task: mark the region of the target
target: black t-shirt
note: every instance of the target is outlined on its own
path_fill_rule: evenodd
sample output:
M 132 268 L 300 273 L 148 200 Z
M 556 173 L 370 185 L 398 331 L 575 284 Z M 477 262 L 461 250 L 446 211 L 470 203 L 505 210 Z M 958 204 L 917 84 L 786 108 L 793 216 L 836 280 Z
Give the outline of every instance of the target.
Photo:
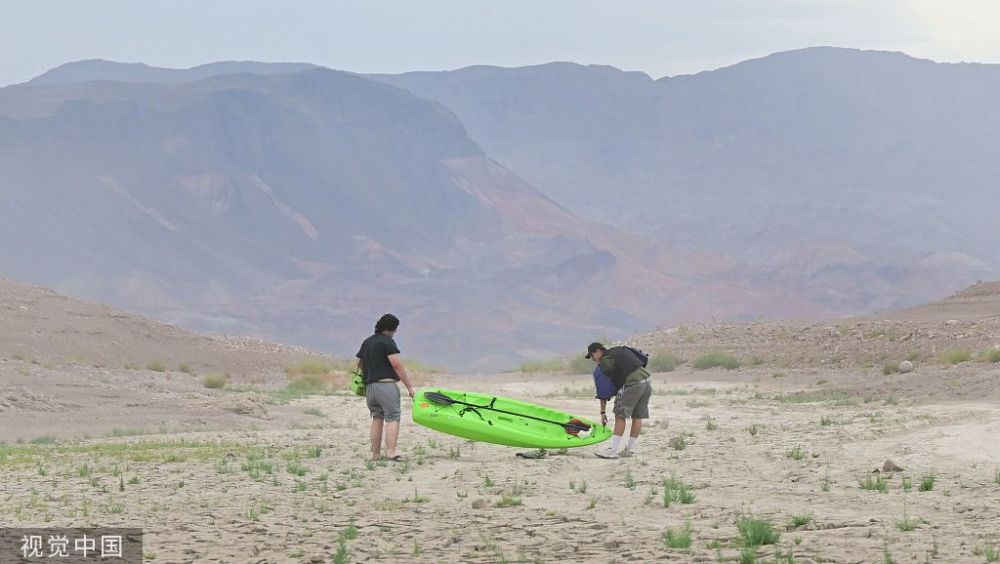
M 375 334 L 365 339 L 355 357 L 362 359 L 362 370 L 366 384 L 386 379 L 400 380 L 388 359 L 389 355 L 401 353 L 392 338 L 383 334 Z

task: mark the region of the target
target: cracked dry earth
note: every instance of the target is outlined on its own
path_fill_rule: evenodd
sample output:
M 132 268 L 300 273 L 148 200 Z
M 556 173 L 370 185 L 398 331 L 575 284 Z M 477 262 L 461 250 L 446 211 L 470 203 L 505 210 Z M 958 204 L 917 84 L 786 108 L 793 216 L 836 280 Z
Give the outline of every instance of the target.
M 47 434 L 41 438 L 24 425 L 20 443 L 10 438 L 0 449 L 0 523 L 4 526 L 142 526 L 147 562 L 728 562 L 752 555 L 760 562 L 987 562 L 986 551 L 1000 547 L 1000 409 L 988 390 L 1000 390 L 1000 367 L 969 362 L 956 368 L 921 366 L 915 374 L 883 376 L 876 371 L 792 370 L 683 370 L 655 375 L 651 415 L 635 458 L 601 461 L 586 447 L 530 461 L 514 457 L 516 449 L 472 443 L 413 425 L 405 406 L 401 449 L 405 463 L 366 463 L 367 416 L 362 399 L 343 395 L 311 396 L 283 405 L 264 404 L 265 415 L 224 409 L 244 393 L 201 389 L 180 373 L 158 381 L 150 393 L 142 387 L 115 386 L 126 404 L 153 392 L 162 404 L 172 393 L 184 400 L 176 411 L 138 408 L 128 415 L 130 428 L 158 433 L 81 439 L 81 432 L 108 407 L 80 401 L 92 384 L 68 367 L 45 374 L 49 386 L 25 403 L 0 410 L 0 421 L 8 430 L 20 420 L 36 421 Z M 523 398 L 591 417 L 596 411 L 588 377 L 506 374 L 493 377 L 440 376 L 438 384 Z M 766 521 L 779 535 L 776 543 L 744 548 L 736 522 L 742 517 Z M 668 548 L 663 533 L 690 527 L 692 541 L 689 549 Z M 665 481 L 689 487 L 694 500 L 664 502 Z M 24 385 L 12 364 L 0 366 L 0 380 L 11 386 Z M 893 474 L 872 473 L 888 459 L 904 469 Z M 194 411 L 203 412 L 200 427 L 185 426 Z M 59 380 L 77 386 L 60 393 Z M 863 482 L 886 491 L 862 489 Z

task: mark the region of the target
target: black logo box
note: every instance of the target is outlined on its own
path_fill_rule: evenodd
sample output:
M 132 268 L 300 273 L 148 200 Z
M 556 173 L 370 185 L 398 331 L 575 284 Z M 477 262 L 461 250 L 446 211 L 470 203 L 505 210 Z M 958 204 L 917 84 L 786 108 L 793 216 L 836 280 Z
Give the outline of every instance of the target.
M 21 564 L 45 562 L 51 564 L 87 564 L 97 561 L 112 564 L 142 564 L 143 552 L 142 528 L 107 528 L 95 527 L 92 528 L 0 528 L 0 564 Z M 113 539 L 107 542 L 114 544 L 114 537 L 120 537 L 120 556 L 109 556 L 113 551 L 113 546 L 107 545 L 104 557 L 102 559 L 102 546 L 104 539 Z

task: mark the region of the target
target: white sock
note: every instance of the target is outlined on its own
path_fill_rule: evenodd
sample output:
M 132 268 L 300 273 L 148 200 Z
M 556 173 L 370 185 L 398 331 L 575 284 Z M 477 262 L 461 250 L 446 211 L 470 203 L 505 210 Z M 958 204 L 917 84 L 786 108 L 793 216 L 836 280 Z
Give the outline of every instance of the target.
M 628 441 L 627 446 L 626 448 L 629 450 L 633 450 L 637 442 L 638 438 L 636 437 L 630 437 Z
M 618 451 L 622 437 L 622 436 L 617 435 L 613 435 L 611 441 L 611 449 L 616 452 Z

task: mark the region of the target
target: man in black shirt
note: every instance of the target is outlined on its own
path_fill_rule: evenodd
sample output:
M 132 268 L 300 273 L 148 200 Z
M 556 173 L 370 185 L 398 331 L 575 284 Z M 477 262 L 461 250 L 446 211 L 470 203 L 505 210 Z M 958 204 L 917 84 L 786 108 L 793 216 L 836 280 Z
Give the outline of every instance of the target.
M 643 420 L 649 417 L 648 405 L 652 390 L 649 380 L 650 373 L 643 367 L 642 361 L 630 348 L 618 346 L 607 348 L 601 343 L 596 342 L 589 344 L 586 358 L 594 360 L 600 367 L 604 375 L 611 379 L 617 392 L 614 408 L 615 424 L 610 445 L 596 452 L 597 457 L 614 459 L 634 455 Z M 626 419 L 631 419 L 630 439 L 620 454 L 619 449 L 626 426 Z M 602 422 L 606 421 L 605 410 L 606 400 L 601 400 L 601 410 Z
M 366 400 L 372 419 L 370 434 L 373 460 L 380 460 L 383 429 L 385 430 L 386 458 L 395 461 L 400 461 L 401 457 L 396 454 L 396 449 L 401 415 L 400 394 L 397 382 L 401 380 L 408 390 L 408 395 L 412 398 L 414 394 L 412 383 L 400 357 L 400 352 L 393 338 L 398 328 L 399 319 L 391 314 L 385 314 L 376 322 L 375 333 L 363 342 L 356 356 L 358 360 L 357 366 L 364 376 L 366 387 Z

